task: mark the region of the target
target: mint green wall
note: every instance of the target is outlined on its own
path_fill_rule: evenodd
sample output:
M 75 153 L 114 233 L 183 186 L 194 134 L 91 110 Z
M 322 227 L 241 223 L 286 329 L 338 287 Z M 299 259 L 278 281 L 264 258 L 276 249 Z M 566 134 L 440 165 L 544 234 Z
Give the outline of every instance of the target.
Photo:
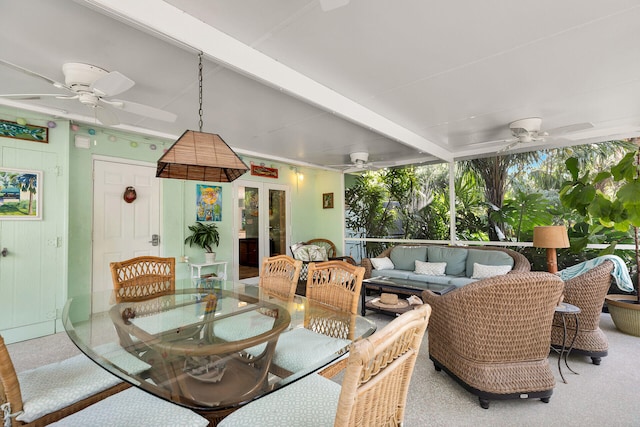
M 63 184 L 69 188 L 62 196 L 68 201 L 67 218 L 63 219 L 65 226 L 63 242 L 69 242 L 65 247 L 66 264 L 65 268 L 68 285 L 68 297 L 85 293 L 90 289 L 92 256 L 91 243 L 93 188 L 92 172 L 94 155 L 147 162 L 155 164 L 165 148 L 169 148 L 173 142 L 87 125 L 76 126 L 65 120 L 55 120 L 58 126 L 50 131 L 50 142 L 45 149 L 58 151 L 63 172 L 69 179 Z M 291 242 L 323 237 L 334 241 L 341 252 L 343 239 L 343 219 L 342 174 L 334 172 L 298 166 L 298 170 L 305 175 L 300 182 L 289 164 L 245 156 L 241 156 L 246 164 L 261 164 L 278 169 L 280 176 L 276 179 L 252 176 L 248 171 L 241 180 L 275 183 L 289 186 L 291 201 Z M 166 179 L 161 181 L 161 196 L 162 200 L 161 255 L 174 256 L 178 259 L 183 255 L 189 255 L 193 261 L 203 259 L 201 248 L 190 248 L 182 243 L 188 232 L 187 227 L 195 222 L 195 187 L 198 182 Z M 232 227 L 233 223 L 232 184 L 207 183 L 222 186 L 223 213 L 222 221 L 218 223 L 222 242 L 216 252 L 220 260 L 231 261 L 233 244 Z M 28 117 L 31 124 L 45 125 L 51 118 L 15 109 L 0 107 L 0 113 L 5 115 L 4 119 L 14 121 L 19 117 Z M 322 209 L 322 193 L 334 193 L 334 209 Z M 75 147 L 75 135 L 90 137 L 89 149 Z M 177 274 L 181 277 L 188 275 L 186 263 L 178 263 Z M 157 149 L 151 150 L 151 144 L 155 144 Z M 89 133 L 91 129 L 95 130 L 94 136 Z
M 69 265 L 69 295 L 87 292 L 90 288 L 91 278 L 92 177 L 92 156 L 99 155 L 156 163 L 165 148 L 169 148 L 174 141 L 165 141 L 86 126 L 81 126 L 70 134 L 70 182 L 69 191 L 72 196 L 70 202 L 69 258 L 75 261 Z M 275 183 L 289 186 L 291 198 L 292 242 L 318 237 L 328 238 L 337 244 L 341 252 L 342 240 L 342 173 L 297 167 L 306 177 L 298 183 L 295 172 L 288 164 L 242 156 L 247 165 L 260 164 L 279 169 L 278 179 L 252 176 L 249 172 L 239 179 L 250 181 Z M 194 262 L 202 261 L 204 256 L 201 248 L 185 246 L 183 242 L 188 232 L 188 226 L 196 221 L 195 211 L 196 185 L 201 182 L 164 179 L 161 183 L 162 211 L 161 242 L 161 255 L 176 257 L 177 261 L 185 254 Z M 207 183 L 222 186 L 222 221 L 218 222 L 221 244 L 216 250 L 218 259 L 231 262 L 233 258 L 233 227 L 232 184 Z M 335 199 L 334 209 L 322 209 L 322 196 L 323 192 L 333 192 Z M 90 149 L 75 148 L 75 135 L 89 136 L 91 140 Z M 186 264 L 177 262 L 176 273 L 178 277 L 187 277 L 189 272 Z M 95 135 L 88 134 L 90 128 L 96 129 Z M 156 144 L 157 150 L 150 150 L 151 144 Z

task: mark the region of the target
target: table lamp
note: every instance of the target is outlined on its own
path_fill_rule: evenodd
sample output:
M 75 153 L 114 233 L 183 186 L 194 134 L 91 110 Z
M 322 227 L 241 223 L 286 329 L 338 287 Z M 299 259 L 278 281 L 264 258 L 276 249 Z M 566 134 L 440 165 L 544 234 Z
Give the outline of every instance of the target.
M 533 246 L 539 248 L 547 248 L 547 265 L 549 273 L 555 273 L 558 271 L 556 249 L 559 248 L 569 248 L 569 243 L 567 230 L 565 226 L 535 226 L 533 233 Z

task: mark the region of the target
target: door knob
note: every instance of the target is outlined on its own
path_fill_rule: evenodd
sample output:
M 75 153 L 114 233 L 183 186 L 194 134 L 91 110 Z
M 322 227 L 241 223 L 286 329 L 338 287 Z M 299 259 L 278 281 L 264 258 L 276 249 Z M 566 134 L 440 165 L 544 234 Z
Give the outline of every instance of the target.
M 153 234 L 152 236 L 152 240 L 148 242 L 152 244 L 152 246 L 158 246 L 159 244 L 160 239 L 158 234 Z
M 7 248 L 3 248 L 1 252 L 0 253 L 3 256 L 1 257 L 6 257 L 8 254 L 8 250 Z

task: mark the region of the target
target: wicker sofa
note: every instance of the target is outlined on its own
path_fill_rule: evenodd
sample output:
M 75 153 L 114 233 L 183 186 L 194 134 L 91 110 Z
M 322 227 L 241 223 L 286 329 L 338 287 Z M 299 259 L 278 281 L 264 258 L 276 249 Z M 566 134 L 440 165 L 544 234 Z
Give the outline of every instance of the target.
M 369 258 L 363 258 L 361 264 L 365 269 L 365 279 L 380 277 L 387 277 L 391 279 L 398 279 L 411 280 L 418 288 L 422 287 L 420 283 L 425 283 L 424 289 L 428 288 L 429 283 L 461 287 L 479 280 L 474 277 L 474 263 L 491 266 L 502 266 L 507 265 L 511 267 L 509 274 L 530 271 L 531 265 L 525 256 L 515 251 L 504 248 L 480 246 L 476 247 L 436 245 L 430 244 L 400 244 L 387 249 L 373 259 Z M 415 274 L 415 260 L 423 262 L 446 262 L 445 275 Z M 373 263 L 387 257 L 393 264 L 392 268 L 375 269 Z
M 429 355 L 437 371 L 444 370 L 470 392 L 477 395 L 483 408 L 488 408 L 490 400 L 533 398 L 548 402 L 555 385 L 555 379 L 548 361 L 552 325 L 555 309 L 560 301 L 565 283 L 557 276 L 544 272 L 528 272 L 502 275 L 482 280 L 439 296 L 428 290 L 422 293 L 423 300 L 432 306 L 432 314 L 429 326 L 428 341 Z

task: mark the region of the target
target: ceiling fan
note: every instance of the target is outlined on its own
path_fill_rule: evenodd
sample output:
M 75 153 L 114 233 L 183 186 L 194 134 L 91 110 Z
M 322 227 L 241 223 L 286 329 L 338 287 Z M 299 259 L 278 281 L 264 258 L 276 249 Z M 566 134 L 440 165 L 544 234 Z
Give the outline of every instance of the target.
M 356 173 L 363 172 L 369 170 L 377 170 L 384 167 L 391 166 L 379 163 L 373 163 L 368 161 L 369 157 L 369 153 L 365 152 L 351 152 L 350 157 L 351 163 L 332 165 L 328 165 L 331 167 L 338 167 L 343 168 L 343 173 Z
M 150 106 L 129 101 L 110 98 L 126 91 L 133 87 L 135 82 L 117 71 L 107 71 L 99 67 L 82 63 L 64 63 L 62 69 L 65 79 L 64 84 L 55 80 L 7 61 L 0 59 L 0 64 L 34 77 L 42 79 L 57 88 L 66 90 L 70 94 L 4 94 L 0 97 L 14 99 L 29 100 L 49 97 L 66 100 L 76 100 L 92 109 L 96 119 L 101 123 L 107 126 L 117 125 L 121 122 L 113 109 L 120 110 L 161 121 L 173 122 L 178 118 L 175 114 Z
M 544 142 L 547 137 L 557 136 L 573 132 L 589 129 L 593 127 L 593 123 L 581 123 L 565 126 L 548 131 L 541 130 L 542 118 L 536 116 L 528 118 L 517 120 L 509 124 L 509 128 L 513 138 L 490 141 L 486 141 L 474 144 L 472 145 L 483 144 L 487 144 L 508 143 L 496 152 L 501 153 L 511 150 L 520 144 L 524 144 L 541 141 Z

